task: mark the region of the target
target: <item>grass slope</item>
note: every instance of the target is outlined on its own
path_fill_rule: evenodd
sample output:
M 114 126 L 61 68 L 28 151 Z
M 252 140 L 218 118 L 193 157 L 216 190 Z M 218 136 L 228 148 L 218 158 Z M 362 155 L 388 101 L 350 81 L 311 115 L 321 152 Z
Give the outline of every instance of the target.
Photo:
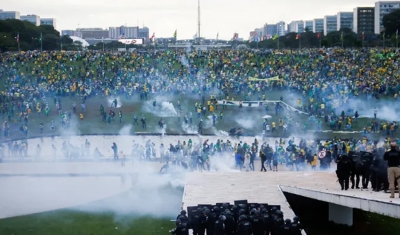
M 159 218 L 151 216 L 136 215 L 134 211 L 130 213 L 117 213 L 103 209 L 105 205 L 114 205 L 115 201 L 120 201 L 130 203 L 129 191 L 112 197 L 84 205 L 78 208 L 74 208 L 58 210 L 23 216 L 8 218 L 0 220 L 0 234 L 3 235 L 93 235 L 123 235 L 127 234 L 142 235 L 163 235 L 168 234 L 168 231 L 174 227 L 174 223 L 169 221 L 173 218 Z M 173 203 L 177 205 L 176 214 L 179 214 L 183 190 L 182 188 L 175 189 L 169 186 L 165 186 L 155 191 L 158 195 L 168 194 L 177 200 Z

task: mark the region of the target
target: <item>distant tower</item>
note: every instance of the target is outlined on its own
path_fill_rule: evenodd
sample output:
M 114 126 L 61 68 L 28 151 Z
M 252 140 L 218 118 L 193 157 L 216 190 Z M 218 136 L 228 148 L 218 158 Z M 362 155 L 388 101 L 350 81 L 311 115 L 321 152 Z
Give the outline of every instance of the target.
M 201 33 L 200 35 L 200 32 L 201 23 L 200 14 L 200 0 L 198 0 L 198 39 L 200 44 Z

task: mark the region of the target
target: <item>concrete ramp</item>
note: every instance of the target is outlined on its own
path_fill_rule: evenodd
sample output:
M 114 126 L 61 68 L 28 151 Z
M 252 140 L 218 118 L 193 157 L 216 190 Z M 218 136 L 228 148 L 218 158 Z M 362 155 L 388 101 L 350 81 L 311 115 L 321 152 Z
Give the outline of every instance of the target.
M 340 224 L 353 225 L 353 208 L 376 213 L 396 218 L 400 218 L 400 200 L 397 193 L 394 199 L 389 199 L 389 194 L 382 192 L 373 192 L 372 190 L 350 189 L 346 191 L 342 191 L 336 177 L 336 173 L 330 172 L 272 172 L 242 172 L 220 173 L 191 173 L 187 174 L 186 186 L 183 198 L 183 208 L 200 204 L 214 204 L 220 202 L 230 202 L 247 199 L 249 203 L 254 202 L 281 205 L 285 218 L 291 218 L 295 215 L 283 194 L 285 192 L 329 203 L 329 220 L 333 221 Z
M 207 173 L 193 172 L 186 175 L 186 184 L 183 199 L 183 207 L 185 209 L 189 206 L 196 206 L 199 204 L 213 204 L 221 202 L 228 202 L 232 204 L 236 200 L 248 200 L 249 203 L 267 203 L 271 205 L 280 205 L 284 216 L 291 219 L 294 215 L 285 197 L 278 186 L 280 180 L 290 180 L 289 176 L 291 172 L 284 172 L 280 173 L 270 172 L 240 172 L 222 173 L 218 172 L 214 173 L 205 172 Z

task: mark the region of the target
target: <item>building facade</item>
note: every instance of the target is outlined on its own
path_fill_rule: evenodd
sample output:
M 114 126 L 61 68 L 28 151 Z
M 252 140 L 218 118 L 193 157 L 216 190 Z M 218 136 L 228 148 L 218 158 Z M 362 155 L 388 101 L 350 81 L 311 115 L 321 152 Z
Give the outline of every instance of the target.
M 20 20 L 23 21 L 27 21 L 35 25 L 35 26 L 39 26 L 40 24 L 40 17 L 36 15 L 23 15 L 25 16 L 20 16 Z
M 56 19 L 52 18 L 41 18 L 40 21 L 40 25 L 52 25 L 55 29 L 56 27 Z
M 97 39 L 108 38 L 109 36 L 109 31 L 108 29 L 96 28 L 81 28 L 83 29 L 79 29 L 81 36 L 81 38 L 86 39 Z
M 145 27 L 141 28 L 139 28 L 138 31 L 138 38 L 142 38 L 146 40 L 145 41 L 149 40 L 149 28 Z
M 382 2 L 377 2 L 375 3 L 374 22 L 375 26 L 374 27 L 375 34 L 380 34 L 383 29 L 384 29 L 383 24 L 383 17 L 388 14 L 396 10 L 400 9 L 400 1 L 380 1 Z
M 61 35 L 76 36 L 75 34 L 75 30 L 62 30 L 61 33 Z
M 139 27 L 131 27 L 121 26 L 119 27 L 110 27 L 108 37 L 113 39 L 117 39 L 122 37 L 126 38 L 133 39 L 139 38 Z
M 304 31 L 304 21 L 293 21 L 289 24 L 288 29 L 289 33 L 303 33 Z
M 277 26 L 277 32 L 279 36 L 284 36 L 286 33 L 286 23 L 282 21 L 281 21 L 276 24 Z
M 353 28 L 353 23 L 354 19 L 353 16 L 353 12 L 338 12 L 337 15 L 337 31 L 339 31 L 342 29 L 347 28 L 352 30 Z
M 324 19 L 322 18 L 318 19 L 314 19 L 313 22 L 313 32 L 315 33 L 320 32 L 324 32 Z
M 324 35 L 326 35 L 330 32 L 338 31 L 337 30 L 337 15 L 329 15 L 324 17 Z
M 307 31 L 314 32 L 314 25 L 312 20 L 308 20 L 310 21 L 305 21 L 304 26 L 304 28 L 306 28 L 309 30 Z
M 277 34 L 278 34 L 278 24 L 269 24 L 271 25 L 267 25 L 267 31 L 265 35 L 270 35 L 272 37 Z
M 366 34 L 374 34 L 374 29 L 375 25 L 374 24 L 375 8 L 373 7 L 358 7 L 353 9 L 353 31 L 358 34 L 362 33 L 363 32 Z
M 1 8 L 0 10 L 0 20 L 11 19 L 20 19 L 20 13 L 16 11 L 3 11 Z

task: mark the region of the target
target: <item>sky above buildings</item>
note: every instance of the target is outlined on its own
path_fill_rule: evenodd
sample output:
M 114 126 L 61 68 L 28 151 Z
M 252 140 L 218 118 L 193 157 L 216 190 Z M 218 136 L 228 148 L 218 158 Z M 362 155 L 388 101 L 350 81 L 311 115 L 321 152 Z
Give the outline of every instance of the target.
M 0 7 L 6 11 L 19 11 L 21 15 L 36 14 L 43 18 L 56 18 L 57 30 L 75 29 L 79 27 L 84 28 L 98 27 L 105 28 L 124 25 L 131 26 L 147 26 L 150 30 L 150 36 L 154 31 L 156 37 L 172 37 L 176 29 L 178 39 L 193 38 L 197 31 L 197 0 L 103 0 L 70 0 L 66 1 L 44 0 L 0 0 Z M 201 37 L 216 38 L 218 33 L 220 39 L 231 39 L 235 32 L 239 33 L 239 37 L 248 38 L 249 32 L 262 26 L 266 23 L 276 23 L 281 20 L 289 23 L 294 20 L 311 20 L 315 18 L 322 18 L 326 15 L 333 15 L 340 11 L 352 11 L 354 7 L 374 6 L 375 0 L 267 0 L 200 0 L 201 8 Z

